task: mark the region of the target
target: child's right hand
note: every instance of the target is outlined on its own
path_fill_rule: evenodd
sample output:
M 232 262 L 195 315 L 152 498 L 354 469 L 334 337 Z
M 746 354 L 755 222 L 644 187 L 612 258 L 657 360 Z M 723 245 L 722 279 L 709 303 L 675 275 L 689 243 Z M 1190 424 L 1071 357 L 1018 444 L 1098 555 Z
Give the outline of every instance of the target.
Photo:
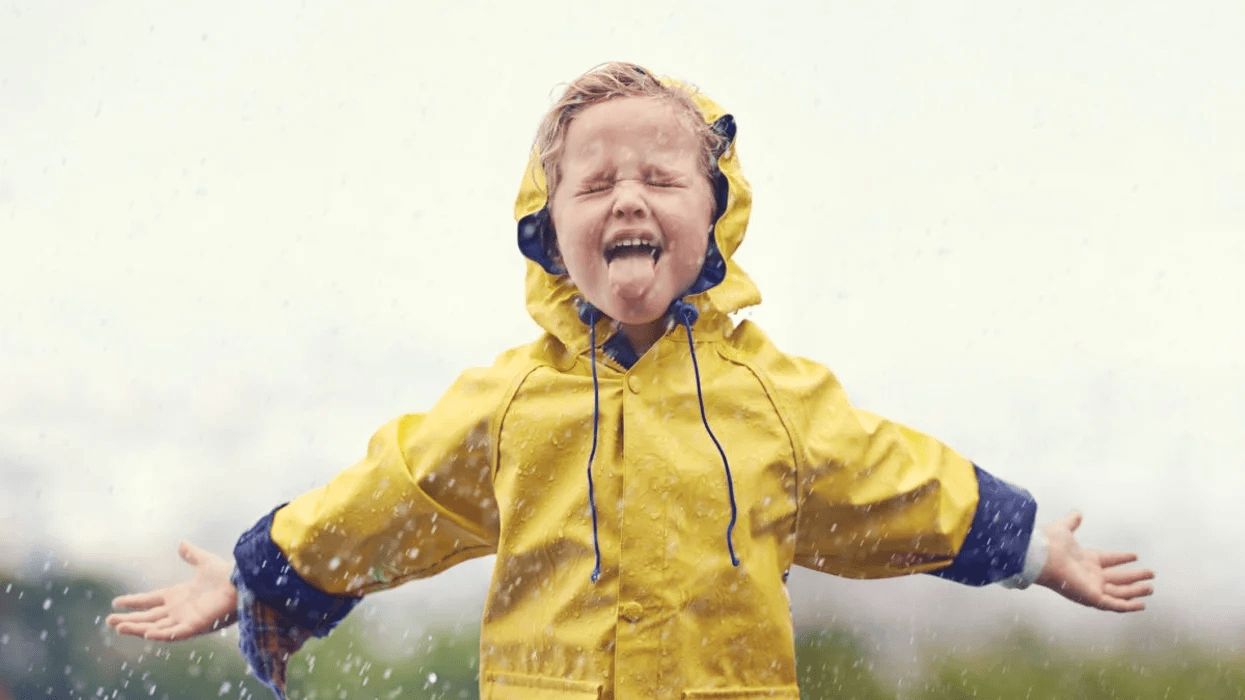
M 165 588 L 140 594 L 121 596 L 112 601 L 114 607 L 136 611 L 111 614 L 105 621 L 119 633 L 156 640 L 177 641 L 212 632 L 236 622 L 237 591 L 230 579 L 232 567 L 229 562 L 188 542 L 181 542 L 178 551 L 183 560 L 195 567 L 194 578 Z
M 1044 567 L 1036 582 L 1075 602 L 1107 611 L 1132 612 L 1144 610 L 1146 606 L 1140 599 L 1153 594 L 1153 587 L 1148 582 L 1155 577 L 1151 569 L 1126 569 L 1121 567 L 1137 560 L 1136 553 L 1105 551 L 1081 547 L 1074 534 L 1083 519 L 1081 513 L 1075 512 L 1061 520 L 1053 523 L 1045 529 L 1049 547 Z

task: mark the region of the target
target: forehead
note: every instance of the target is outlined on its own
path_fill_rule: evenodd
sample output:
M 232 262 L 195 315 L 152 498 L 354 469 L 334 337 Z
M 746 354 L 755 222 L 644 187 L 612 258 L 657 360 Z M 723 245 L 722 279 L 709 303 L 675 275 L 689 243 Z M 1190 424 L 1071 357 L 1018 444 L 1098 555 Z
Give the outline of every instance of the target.
M 695 163 L 698 158 L 700 143 L 689 122 L 694 117 L 669 100 L 650 98 L 629 97 L 613 99 L 588 107 L 574 117 L 567 129 L 564 147 L 564 165 L 571 165 L 577 161 L 584 165 L 596 161 L 658 160 L 669 161 L 686 158 Z

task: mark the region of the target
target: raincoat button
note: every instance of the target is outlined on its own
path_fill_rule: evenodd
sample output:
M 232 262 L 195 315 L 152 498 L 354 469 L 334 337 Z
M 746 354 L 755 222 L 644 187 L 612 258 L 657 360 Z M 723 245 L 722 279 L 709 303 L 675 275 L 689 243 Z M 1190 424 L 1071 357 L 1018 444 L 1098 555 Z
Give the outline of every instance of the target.
M 640 390 L 640 378 L 636 375 L 632 374 L 627 377 L 627 385 L 631 392 L 638 394 Z
M 622 619 L 633 623 L 638 621 L 642 616 L 643 609 L 639 603 L 633 601 L 629 601 L 622 604 L 619 609 L 619 614 Z

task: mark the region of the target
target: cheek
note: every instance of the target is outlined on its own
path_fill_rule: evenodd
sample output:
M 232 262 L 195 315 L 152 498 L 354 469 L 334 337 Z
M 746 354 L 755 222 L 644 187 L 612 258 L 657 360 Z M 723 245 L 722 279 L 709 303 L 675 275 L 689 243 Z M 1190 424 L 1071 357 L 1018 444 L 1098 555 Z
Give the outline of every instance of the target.
M 551 205 L 551 217 L 554 227 L 558 249 L 569 272 L 574 273 L 576 269 L 590 263 L 595 254 L 595 247 L 592 234 L 591 222 L 578 207 L 560 207 Z
M 682 259 L 688 260 L 690 264 L 693 258 L 697 264 L 702 261 L 707 251 L 710 232 L 713 224 L 712 216 L 713 208 L 706 197 L 696 196 L 685 203 L 682 215 L 677 217 L 680 231 L 679 239 L 683 248 L 678 256 Z

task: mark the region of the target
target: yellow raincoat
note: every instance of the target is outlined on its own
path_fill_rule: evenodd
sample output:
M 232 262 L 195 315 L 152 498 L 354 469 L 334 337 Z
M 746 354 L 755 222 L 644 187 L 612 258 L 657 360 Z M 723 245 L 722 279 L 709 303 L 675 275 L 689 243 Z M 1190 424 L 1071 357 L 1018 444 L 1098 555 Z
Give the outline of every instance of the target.
M 481 697 L 568 700 L 586 698 L 797 698 L 793 627 L 784 579 L 792 564 L 849 577 L 885 577 L 937 569 L 952 562 L 972 525 L 979 492 L 972 464 L 932 438 L 853 408 L 833 375 L 820 364 L 783 354 L 750 321 L 736 325 L 727 314 L 761 301 L 756 287 L 730 257 L 743 240 L 750 209 L 750 192 L 732 147 L 718 161 L 731 193 L 714 235 L 728 266 L 724 282 L 689 299 L 702 311 L 693 331 L 707 420 L 729 460 L 739 518 L 731 539 L 741 564 L 733 566 L 725 541 L 730 509 L 724 464 L 702 420 L 687 335 L 677 325 L 628 369 L 598 349 L 599 437 L 593 467 L 602 572 L 593 583 L 594 542 L 586 473 L 593 437 L 594 391 L 588 329 L 577 317 L 570 282 L 528 262 L 526 305 L 545 333 L 538 341 L 502 354 L 492 367 L 466 372 L 429 412 L 400 417 L 377 432 L 362 462 L 278 511 L 272 519 L 271 538 L 306 582 L 326 593 L 353 597 L 439 572 L 468 558 L 497 554 L 481 630 Z M 533 161 L 519 195 L 515 213 L 521 218 L 544 207 L 543 175 Z M 710 124 L 724 113 L 714 102 L 696 96 Z M 601 320 L 596 338 L 610 335 L 610 321 Z

